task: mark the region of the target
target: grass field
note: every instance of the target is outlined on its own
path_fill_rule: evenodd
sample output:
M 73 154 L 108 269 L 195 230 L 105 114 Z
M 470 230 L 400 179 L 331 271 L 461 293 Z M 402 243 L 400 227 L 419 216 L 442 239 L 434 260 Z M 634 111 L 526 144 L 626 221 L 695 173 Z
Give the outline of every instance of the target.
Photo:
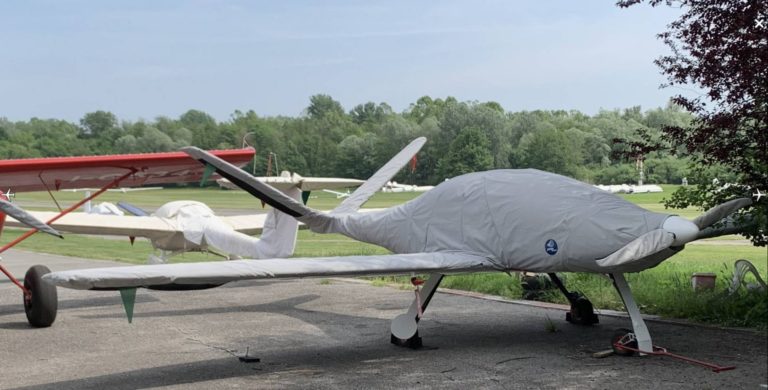
M 733 263 L 738 259 L 746 259 L 754 263 L 764 277 L 768 272 L 768 253 L 765 248 L 756 248 L 742 241 L 736 236 L 728 236 L 706 244 L 693 244 L 655 268 L 627 276 L 636 298 L 645 313 L 734 326 L 744 326 L 765 329 L 768 322 L 768 294 L 742 291 L 732 296 L 727 296 L 727 285 L 731 278 Z M 118 240 L 87 236 L 67 235 L 65 240 L 37 234 L 19 245 L 21 249 L 89 258 L 115 260 L 138 264 L 145 262 L 152 249 L 148 241 L 139 239 L 132 247 L 127 238 Z M 223 212 L 262 210 L 260 202 L 244 192 L 192 187 L 158 191 L 108 192 L 98 200 L 114 202 L 124 200 L 145 208 L 153 210 L 168 201 L 186 199 L 192 199 L 204 202 L 216 211 Z M 322 235 L 303 230 L 299 234 L 295 257 L 334 256 L 387 253 L 386 249 L 352 240 L 340 235 Z M 470 290 L 513 298 L 521 298 L 522 290 L 516 277 L 498 273 L 480 273 L 447 277 L 442 286 Z M 608 279 L 600 275 L 574 273 L 564 275 L 568 289 L 583 292 L 598 308 L 623 309 L 621 301 Z M 659 194 L 642 194 L 620 195 L 626 199 L 652 211 L 666 212 L 692 218 L 700 214 L 701 209 L 665 210 L 660 202 L 673 191 L 674 186 L 664 186 L 666 192 Z M 696 272 L 712 272 L 718 275 L 718 287 L 711 293 L 693 293 L 689 277 Z M 405 202 L 419 195 L 411 193 L 377 193 L 365 206 L 373 208 L 387 207 Z M 23 207 L 49 210 L 55 208 L 47 193 L 22 193 L 15 200 Z M 340 202 L 334 195 L 322 192 L 314 192 L 308 204 L 313 208 L 329 210 Z M 216 261 L 221 259 L 211 254 L 188 253 L 172 258 L 173 262 Z M 56 192 L 62 208 L 83 198 L 82 193 Z M 565 299 L 557 290 L 543 294 L 545 300 L 565 303 Z M 0 243 L 6 243 L 19 235 L 19 230 L 7 229 L 0 238 Z M 382 281 L 404 281 L 398 278 L 387 278 Z

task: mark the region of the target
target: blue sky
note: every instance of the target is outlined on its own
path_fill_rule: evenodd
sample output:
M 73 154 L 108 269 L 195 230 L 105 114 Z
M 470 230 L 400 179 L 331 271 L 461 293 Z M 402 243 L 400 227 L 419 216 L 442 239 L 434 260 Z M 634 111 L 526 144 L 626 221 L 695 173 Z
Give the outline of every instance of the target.
M 346 109 L 368 101 L 387 102 L 399 113 L 424 94 L 434 97 L 453 96 L 460 100 L 497 101 L 508 111 L 539 109 L 577 109 L 592 115 L 600 110 L 642 105 L 644 109 L 665 105 L 670 96 L 684 91 L 658 88 L 664 80 L 652 60 L 668 51 L 656 37 L 680 10 L 642 6 L 619 10 L 612 1 L 279 1 L 131 1 L 0 1 L 0 117 L 24 121 L 32 117 L 77 120 L 89 111 L 108 110 L 125 120 L 152 119 L 160 115 L 175 117 L 191 108 L 203 110 L 219 120 L 227 120 L 234 110 L 252 110 L 263 116 L 300 116 L 312 94 L 325 93 L 340 101 Z

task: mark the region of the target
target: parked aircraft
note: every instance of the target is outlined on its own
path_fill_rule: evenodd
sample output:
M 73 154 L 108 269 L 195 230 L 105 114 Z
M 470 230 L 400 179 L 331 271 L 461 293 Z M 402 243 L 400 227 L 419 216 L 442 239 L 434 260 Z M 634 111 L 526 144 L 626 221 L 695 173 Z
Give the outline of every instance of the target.
M 295 219 L 278 214 L 271 210 L 264 214 L 254 214 L 230 216 L 218 216 L 207 206 L 200 202 L 186 200 L 166 203 L 151 214 L 139 210 L 134 216 L 123 216 L 121 211 L 115 212 L 116 206 L 102 205 L 109 213 L 70 213 L 52 224 L 56 229 L 66 232 L 79 234 L 125 236 L 133 240 L 137 237 L 148 238 L 159 253 L 150 255 L 147 263 L 154 264 L 166 263 L 171 256 L 191 251 L 208 252 L 229 258 L 271 258 L 292 256 L 295 248 L 297 230 L 301 225 Z M 302 196 L 308 196 L 310 191 L 321 188 L 346 188 L 360 185 L 365 182 L 357 179 L 304 177 L 284 171 L 280 177 L 256 177 L 260 180 L 298 200 Z M 40 220 L 46 220 L 57 214 L 52 212 L 29 212 Z M 216 180 L 219 185 L 226 188 L 236 187 L 225 178 Z M 7 222 L 8 226 L 19 226 L 18 222 L 12 219 Z M 252 236 L 262 233 L 261 239 Z
M 325 189 L 322 191 L 335 195 L 337 199 L 346 198 L 350 196 L 351 194 L 348 189 L 346 192 L 341 192 Z
M 357 187 L 364 183 L 363 180 L 344 178 L 312 177 L 303 177 L 296 173 L 292 173 L 288 171 L 282 171 L 280 176 L 271 176 L 255 177 L 255 179 L 267 184 L 279 190 L 287 190 L 293 188 L 297 188 L 302 192 L 303 200 L 306 202 L 311 191 L 318 190 L 330 190 Z M 216 181 L 223 188 L 239 190 L 242 189 L 226 178 L 221 178 Z
M 751 204 L 751 199 L 736 199 L 713 208 L 691 222 L 678 216 L 648 211 L 611 194 L 567 177 L 531 169 L 517 170 L 496 170 L 463 175 L 442 183 L 432 190 L 404 204 L 377 212 L 357 213 L 359 207 L 394 175 L 392 166 L 386 165 L 329 214 L 314 210 L 255 179 L 248 174 L 197 148 L 186 148 L 185 152 L 278 210 L 304 223 L 317 233 L 337 233 L 389 249 L 390 255 L 251 260 L 216 263 L 173 264 L 64 271 L 45 275 L 46 280 L 59 286 L 77 289 L 120 290 L 130 320 L 137 287 L 159 288 L 165 290 L 214 287 L 237 280 L 254 279 L 426 273 L 430 276 L 406 312 L 394 318 L 391 324 L 391 341 L 396 344 L 415 347 L 421 345 L 418 324 L 444 274 L 497 271 L 568 272 L 590 272 L 610 275 L 631 317 L 635 340 L 641 351 L 653 352 L 651 338 L 623 274 L 651 268 L 684 249 L 686 243 L 719 233 L 713 224 Z M 590 323 L 593 315 L 590 301 L 569 292 L 572 321 Z M 412 153 L 426 142 L 420 137 L 400 153 Z
M 405 184 L 400 184 L 395 181 L 388 181 L 381 189 L 382 192 L 390 192 L 394 193 L 403 192 L 425 192 L 430 190 L 434 188 L 434 186 L 421 186 Z
M 595 185 L 596 188 L 613 193 L 635 194 L 644 193 L 659 193 L 663 192 L 663 188 L 658 185 L 632 185 L 622 184 L 620 185 Z
M 178 183 L 206 179 L 211 174 L 184 153 L 161 153 L 21 159 L 0 161 L 0 188 L 11 188 L 16 192 L 63 190 L 84 187 L 99 187 L 98 191 L 60 212 L 48 214 L 47 224 L 53 223 L 109 189 L 116 186 L 132 187 L 153 184 Z M 23 284 L 0 264 L 0 270 L 23 292 L 25 311 L 29 323 L 36 327 L 48 327 L 54 322 L 57 310 L 57 295 L 55 287 L 41 281 L 41 276 L 50 270 L 42 265 L 32 266 L 26 273 Z M 40 230 L 50 233 L 56 232 L 43 224 L 35 225 L 31 213 L 24 215 L 13 209 L 14 205 L 4 202 L 0 219 L 0 231 L 4 225 L 7 214 L 35 227 L 0 248 L 0 254 Z M 254 156 L 254 149 L 246 149 L 212 152 L 218 156 L 238 166 L 246 165 Z
M 165 263 L 170 257 L 187 252 L 208 252 L 228 258 L 248 257 L 253 258 L 287 257 L 293 254 L 296 232 L 299 225 L 294 218 L 281 217 L 271 210 L 267 213 L 226 216 L 218 216 L 206 205 L 200 202 L 188 200 L 167 202 L 151 214 L 135 207 L 129 207 L 131 211 L 140 215 L 118 215 L 113 212 L 107 214 L 97 213 L 74 212 L 60 218 L 50 225 L 61 231 L 78 234 L 122 236 L 129 238 L 132 242 L 139 236 L 149 240 L 158 253 L 149 255 L 148 263 L 152 264 Z M 29 211 L 30 214 L 41 220 L 47 220 L 58 214 L 54 212 Z M 253 236 L 260 233 L 267 236 L 275 233 L 275 240 L 262 241 Z M 17 227 L 21 224 L 10 217 L 5 224 L 11 227 Z M 292 194 L 298 199 L 300 192 L 293 190 Z M 113 211 L 116 206 L 106 208 Z M 128 208 L 125 203 L 121 203 L 124 208 Z

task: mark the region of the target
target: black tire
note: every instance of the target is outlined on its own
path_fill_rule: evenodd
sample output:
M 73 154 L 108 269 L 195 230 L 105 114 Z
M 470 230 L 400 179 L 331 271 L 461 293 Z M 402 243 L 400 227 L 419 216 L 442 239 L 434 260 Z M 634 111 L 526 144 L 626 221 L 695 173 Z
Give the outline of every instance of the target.
M 633 332 L 629 329 L 621 328 L 615 331 L 611 339 L 611 345 L 613 350 L 616 355 L 623 356 L 631 356 L 635 354 L 635 351 L 628 350 L 616 345 L 624 336 Z M 637 340 L 633 340 L 626 345 L 626 346 L 637 349 L 638 345 Z
M 56 319 L 58 303 L 57 292 L 56 287 L 42 280 L 42 276 L 50 272 L 48 267 L 41 265 L 35 265 L 28 270 L 25 276 L 24 282 L 24 286 L 31 294 L 31 298 L 24 297 L 24 303 L 25 311 L 29 324 L 34 327 L 50 327 Z
M 579 296 L 573 303 L 568 314 L 567 319 L 570 323 L 581 325 L 591 325 L 600 322 L 594 312 L 593 306 L 589 300 L 583 296 Z

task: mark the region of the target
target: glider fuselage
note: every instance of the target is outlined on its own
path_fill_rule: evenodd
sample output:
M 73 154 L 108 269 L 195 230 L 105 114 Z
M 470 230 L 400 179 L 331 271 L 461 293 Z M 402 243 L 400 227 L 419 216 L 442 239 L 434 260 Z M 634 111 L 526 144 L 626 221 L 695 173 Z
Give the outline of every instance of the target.
M 463 175 L 445 182 L 408 203 L 379 212 L 350 214 L 334 221 L 330 229 L 361 241 L 382 246 L 396 253 L 444 252 L 457 251 L 474 253 L 488 257 L 504 269 L 549 272 L 572 271 L 607 272 L 594 261 L 612 253 L 643 234 L 661 227 L 669 215 L 651 212 L 611 194 L 570 178 L 532 169 L 519 170 L 496 170 Z M 654 266 L 676 252 L 670 250 L 632 267 L 629 272 Z

